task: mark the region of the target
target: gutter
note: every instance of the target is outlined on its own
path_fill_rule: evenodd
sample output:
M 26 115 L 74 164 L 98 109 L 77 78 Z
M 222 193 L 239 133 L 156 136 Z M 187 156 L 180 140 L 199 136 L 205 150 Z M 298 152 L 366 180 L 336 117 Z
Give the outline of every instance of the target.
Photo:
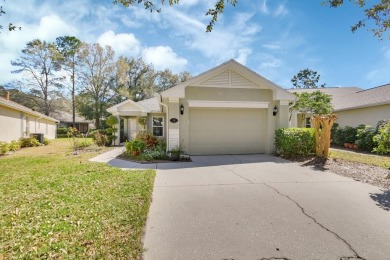
M 167 105 L 162 103 L 162 96 L 159 92 L 158 94 L 160 97 L 159 104 L 164 107 L 165 107 L 167 112 L 166 111 L 167 116 L 166 123 L 167 127 L 166 128 L 166 152 L 170 151 L 169 150 L 169 124 L 168 120 L 169 116 L 169 110 Z

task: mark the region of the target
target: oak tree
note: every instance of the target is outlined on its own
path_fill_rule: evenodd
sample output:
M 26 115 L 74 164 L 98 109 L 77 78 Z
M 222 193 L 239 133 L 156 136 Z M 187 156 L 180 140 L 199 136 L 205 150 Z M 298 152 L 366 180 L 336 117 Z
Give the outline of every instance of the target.
M 61 70 L 61 55 L 54 44 L 36 39 L 35 40 L 28 42 L 26 46 L 22 51 L 22 55 L 17 59 L 11 62 L 12 65 L 19 68 L 11 73 L 22 73 L 23 75 L 22 79 L 18 80 L 15 84 L 19 85 L 22 90 L 27 91 L 34 96 L 34 100 L 38 105 L 42 103 L 40 111 L 46 115 L 48 115 L 53 111 L 52 102 L 55 96 L 59 94 L 56 88 L 62 88 L 64 77 L 56 73 Z

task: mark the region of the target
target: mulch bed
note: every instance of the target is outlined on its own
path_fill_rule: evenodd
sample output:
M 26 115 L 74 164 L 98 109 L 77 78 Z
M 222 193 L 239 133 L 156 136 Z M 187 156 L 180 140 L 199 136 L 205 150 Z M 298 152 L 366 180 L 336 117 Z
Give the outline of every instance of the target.
M 326 171 L 324 170 L 330 171 L 339 175 L 345 176 L 364 183 L 368 183 L 372 185 L 387 189 L 390 189 L 390 169 L 386 169 L 381 167 L 364 164 L 362 163 L 346 161 L 341 159 L 334 159 L 330 158 L 326 160 L 319 158 L 307 158 L 299 161 L 302 166 L 308 166 L 313 167 L 316 169 Z
M 173 161 L 168 158 L 169 159 L 163 160 L 155 160 L 151 161 L 139 160 L 132 158 L 131 158 L 125 153 L 118 155 L 116 158 L 123 160 L 139 163 L 144 164 L 164 163 L 171 163 L 188 162 L 192 162 L 192 160 L 191 159 L 187 160 L 183 160 Z

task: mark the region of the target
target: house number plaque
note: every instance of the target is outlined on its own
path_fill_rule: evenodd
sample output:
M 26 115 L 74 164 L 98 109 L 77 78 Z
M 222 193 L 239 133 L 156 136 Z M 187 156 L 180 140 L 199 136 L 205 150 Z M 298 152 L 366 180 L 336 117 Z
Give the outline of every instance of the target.
M 178 121 L 178 119 L 176 118 L 171 118 L 170 121 L 172 123 L 177 123 Z

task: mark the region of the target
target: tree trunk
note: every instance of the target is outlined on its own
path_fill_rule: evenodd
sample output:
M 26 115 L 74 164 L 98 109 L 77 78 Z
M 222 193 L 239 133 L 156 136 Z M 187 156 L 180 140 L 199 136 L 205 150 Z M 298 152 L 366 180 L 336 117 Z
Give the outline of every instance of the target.
M 75 69 L 73 64 L 72 71 L 72 127 L 75 127 Z
M 312 119 L 312 123 L 315 130 L 316 146 L 316 154 L 318 157 L 322 157 L 326 159 L 328 158 L 329 153 L 330 141 L 331 129 L 336 119 L 337 119 L 336 115 L 332 114 L 333 115 L 315 116 Z

